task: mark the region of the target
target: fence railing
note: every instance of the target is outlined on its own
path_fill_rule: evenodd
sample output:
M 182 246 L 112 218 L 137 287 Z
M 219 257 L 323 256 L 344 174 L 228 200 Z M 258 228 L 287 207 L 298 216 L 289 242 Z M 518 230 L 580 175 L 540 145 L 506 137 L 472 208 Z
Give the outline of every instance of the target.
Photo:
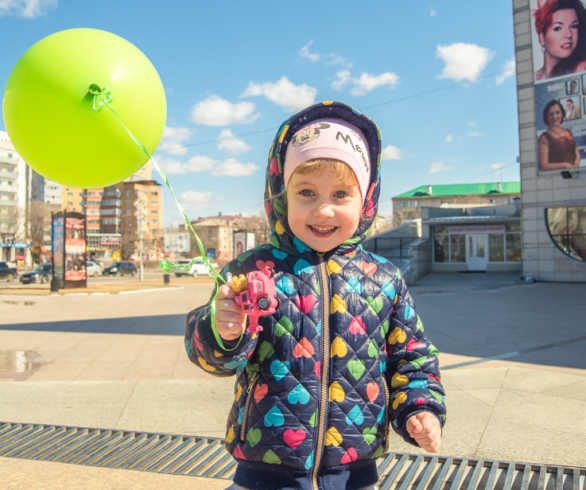
M 409 249 L 411 244 L 420 239 L 417 237 L 408 237 L 380 238 L 374 238 L 369 240 L 363 244 L 364 249 L 368 251 L 387 258 L 399 258 L 404 259 L 409 258 Z

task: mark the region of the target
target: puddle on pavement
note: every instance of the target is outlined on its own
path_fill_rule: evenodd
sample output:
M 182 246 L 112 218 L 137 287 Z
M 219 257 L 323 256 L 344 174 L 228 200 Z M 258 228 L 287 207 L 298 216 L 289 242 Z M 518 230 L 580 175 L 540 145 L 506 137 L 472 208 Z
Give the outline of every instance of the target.
M 39 355 L 37 352 L 31 351 L 5 350 L 0 350 L 0 375 L 3 374 L 26 373 L 40 368 L 42 364 L 34 361 Z

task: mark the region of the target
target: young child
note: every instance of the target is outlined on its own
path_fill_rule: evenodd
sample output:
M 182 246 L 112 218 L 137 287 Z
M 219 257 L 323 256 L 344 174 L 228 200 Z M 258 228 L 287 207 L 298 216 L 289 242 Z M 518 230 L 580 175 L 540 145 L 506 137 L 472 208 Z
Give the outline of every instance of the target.
M 185 344 L 190 360 L 214 376 L 236 376 L 235 399 L 227 421 L 226 448 L 238 462 L 233 488 L 273 490 L 282 489 L 368 489 L 378 481 L 376 460 L 386 449 L 391 428 L 406 441 L 434 453 L 441 446 L 441 428 L 445 420 L 444 391 L 439 378 L 437 351 L 424 335 L 424 328 L 399 270 L 384 258 L 364 251 L 361 246 L 376 216 L 380 186 L 380 134 L 376 125 L 365 115 L 340 102 L 323 102 L 301 111 L 281 125 L 271 148 L 266 176 L 265 207 L 273 232 L 271 242 L 241 254 L 222 271 L 223 278 L 232 278 L 231 287 L 221 285 L 215 301 L 215 332 L 211 320 L 211 302 L 188 313 Z M 253 334 L 247 330 L 247 319 L 233 299 L 241 287 L 238 276 L 263 269 L 267 266 L 273 269 L 280 306 L 274 314 L 259 318 L 263 330 Z

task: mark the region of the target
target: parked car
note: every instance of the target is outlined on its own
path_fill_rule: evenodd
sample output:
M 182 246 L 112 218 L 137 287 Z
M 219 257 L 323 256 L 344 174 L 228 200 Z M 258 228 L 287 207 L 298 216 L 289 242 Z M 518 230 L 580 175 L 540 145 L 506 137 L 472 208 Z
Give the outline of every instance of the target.
M 86 273 L 88 277 L 97 277 L 98 275 L 102 275 L 102 270 L 100 266 L 96 263 L 92 261 L 88 260 L 86 264 Z
M 190 275 L 194 277 L 207 274 L 207 267 L 201 257 L 198 257 L 194 263 L 190 267 L 189 271 L 184 271 L 180 269 L 175 269 L 175 274 L 178 278 L 183 275 Z M 180 259 L 177 263 L 187 268 L 193 259 Z M 218 264 L 214 262 L 210 262 L 210 265 L 215 268 L 217 268 Z
M 44 264 L 39 266 L 35 269 L 31 271 L 25 273 L 21 275 L 20 280 L 21 284 L 40 283 L 49 283 L 51 279 L 52 273 L 52 264 Z
M 122 275 L 128 275 L 135 276 L 137 272 L 137 269 L 134 263 L 128 262 L 115 262 L 109 266 L 104 269 L 103 275 L 115 275 L 113 276 Z
M 18 269 L 10 263 L 4 262 L 0 262 L 0 280 L 5 280 L 9 283 L 18 277 Z

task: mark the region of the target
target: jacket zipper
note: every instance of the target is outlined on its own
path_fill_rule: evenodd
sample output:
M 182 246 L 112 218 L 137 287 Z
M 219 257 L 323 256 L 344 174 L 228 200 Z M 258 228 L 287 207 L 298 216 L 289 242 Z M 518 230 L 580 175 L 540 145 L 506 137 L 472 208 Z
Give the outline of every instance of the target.
M 330 351 L 329 340 L 329 295 L 327 273 L 323 257 L 324 253 L 318 253 L 320 260 L 319 266 L 320 268 L 322 299 L 323 304 L 322 317 L 323 322 L 322 327 L 323 350 L 321 372 L 321 397 L 320 401 L 317 443 L 314 462 L 312 478 L 312 484 L 313 490 L 319 490 L 317 481 L 319 468 L 324 447 L 325 432 L 325 424 L 328 396 L 328 376 Z
M 246 425 L 249 414 L 251 403 L 253 396 L 253 390 L 261 374 L 256 373 L 249 384 L 247 391 L 247 398 L 245 406 L 245 410 L 241 427 L 240 434 L 240 440 L 245 441 L 246 434 L 245 429 L 246 431 Z
M 383 441 L 384 447 L 384 452 L 387 452 L 389 448 L 390 430 L 390 426 L 389 422 L 390 418 L 390 398 L 389 391 L 386 380 L 384 372 L 381 377 L 382 381 L 385 398 L 385 410 L 383 426 L 383 431 L 384 437 Z

